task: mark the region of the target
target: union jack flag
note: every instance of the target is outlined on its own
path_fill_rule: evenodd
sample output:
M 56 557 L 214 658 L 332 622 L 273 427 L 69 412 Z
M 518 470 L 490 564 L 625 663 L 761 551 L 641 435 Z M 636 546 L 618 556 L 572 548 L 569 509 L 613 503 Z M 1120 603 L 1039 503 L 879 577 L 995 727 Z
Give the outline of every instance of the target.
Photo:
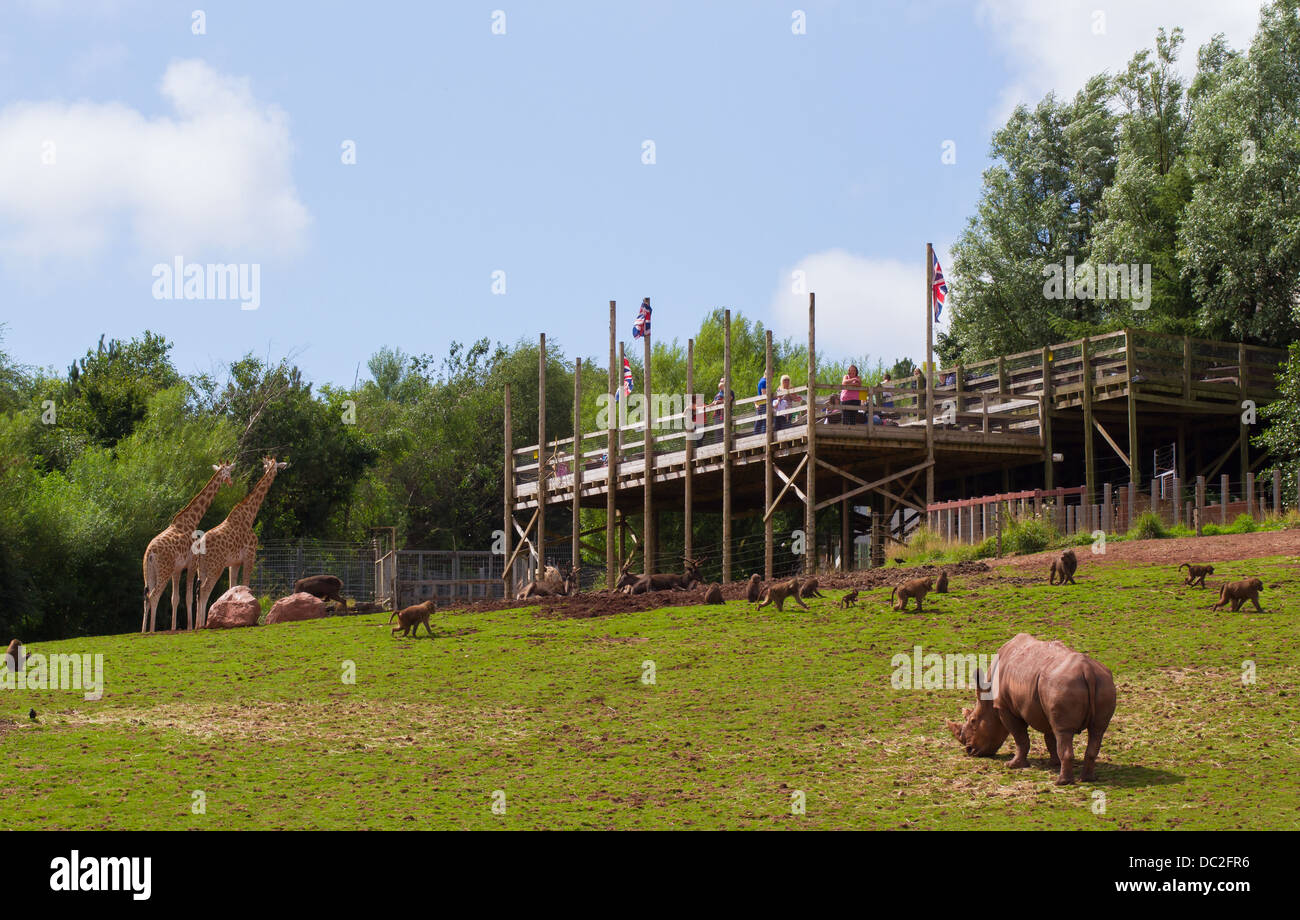
M 633 375 L 629 359 L 625 357 L 623 361 L 623 389 L 627 395 L 631 395 L 633 391 Z
M 650 331 L 652 309 L 649 302 L 649 297 L 643 299 L 638 312 L 637 319 L 634 325 L 632 333 L 634 339 L 641 337 L 643 335 L 648 335 Z
M 940 318 L 948 290 L 941 267 L 937 258 L 937 254 L 933 254 L 933 277 L 932 281 L 933 289 L 934 317 L 937 322 Z

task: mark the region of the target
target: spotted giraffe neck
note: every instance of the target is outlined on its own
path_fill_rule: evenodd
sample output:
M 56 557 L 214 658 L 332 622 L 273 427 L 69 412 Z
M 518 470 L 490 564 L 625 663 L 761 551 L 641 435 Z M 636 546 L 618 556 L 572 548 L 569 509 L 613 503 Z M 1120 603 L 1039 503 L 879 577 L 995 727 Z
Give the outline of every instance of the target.
M 190 501 L 185 507 L 174 516 L 171 523 L 188 534 L 193 531 L 211 504 L 222 485 L 222 471 L 216 471 L 209 481 Z
M 279 469 L 276 465 L 272 465 L 263 475 L 252 492 L 241 501 L 231 512 L 228 518 L 234 525 L 250 528 L 271 485 Z

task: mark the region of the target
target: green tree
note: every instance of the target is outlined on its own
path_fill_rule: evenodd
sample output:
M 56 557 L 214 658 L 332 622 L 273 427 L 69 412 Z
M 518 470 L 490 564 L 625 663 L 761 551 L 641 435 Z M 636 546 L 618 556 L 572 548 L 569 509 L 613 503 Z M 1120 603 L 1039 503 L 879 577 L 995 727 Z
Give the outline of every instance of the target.
M 1219 70 L 1208 75 L 1194 102 L 1188 142 L 1189 169 L 1196 183 L 1179 228 L 1179 252 L 1194 296 L 1201 307 L 1200 326 L 1206 335 L 1282 346 L 1294 340 L 1300 315 L 1300 114 L 1300 14 L 1295 3 L 1280 0 L 1262 9 L 1260 25 L 1247 56 L 1218 57 Z
M 1035 348 L 1058 339 L 1074 329 L 1096 321 L 1099 312 L 1095 301 L 1051 299 L 1044 295 L 1045 269 L 1051 265 L 1063 266 L 1068 256 L 1081 265 L 1089 259 L 1094 225 L 1099 221 L 1103 194 L 1114 177 L 1117 117 L 1108 109 L 1112 87 L 1104 76 L 1093 77 L 1069 104 L 1049 95 L 1032 110 L 1020 105 L 993 138 L 991 153 L 995 162 L 986 172 L 977 213 L 953 248 L 952 325 L 938 336 L 937 347 L 942 362 L 967 361 Z

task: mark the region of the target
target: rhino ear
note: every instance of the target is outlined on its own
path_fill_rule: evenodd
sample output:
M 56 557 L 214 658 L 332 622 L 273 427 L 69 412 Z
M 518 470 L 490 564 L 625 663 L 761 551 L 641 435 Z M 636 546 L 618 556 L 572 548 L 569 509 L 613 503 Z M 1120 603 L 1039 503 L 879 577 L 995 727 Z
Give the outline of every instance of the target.
M 954 738 L 960 742 L 964 743 L 962 736 L 963 726 L 958 723 L 949 721 L 945 723 L 954 737 Z
M 977 702 L 981 697 L 982 690 L 985 686 L 985 679 L 982 671 L 977 668 L 974 673 L 974 681 L 976 685 L 976 696 Z

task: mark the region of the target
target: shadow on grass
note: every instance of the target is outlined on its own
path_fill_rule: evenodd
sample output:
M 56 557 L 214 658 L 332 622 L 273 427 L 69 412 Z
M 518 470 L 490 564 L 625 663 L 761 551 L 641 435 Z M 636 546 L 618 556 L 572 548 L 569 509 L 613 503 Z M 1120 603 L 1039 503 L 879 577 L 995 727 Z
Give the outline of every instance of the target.
M 1184 783 L 1187 777 L 1164 770 L 1136 765 L 1111 763 L 1099 758 L 1096 764 L 1096 778 L 1087 785 L 1101 785 L 1125 788 L 1139 788 L 1170 785 Z M 1030 773 L 1039 771 L 1050 774 L 1054 778 L 1060 769 L 1052 766 L 1046 757 L 1030 756 L 1028 769 L 1021 771 L 1007 771 Z M 1076 756 L 1074 770 L 1075 782 L 1079 784 L 1083 761 Z M 996 755 L 995 759 L 1005 767 L 1014 755 L 1010 753 Z

